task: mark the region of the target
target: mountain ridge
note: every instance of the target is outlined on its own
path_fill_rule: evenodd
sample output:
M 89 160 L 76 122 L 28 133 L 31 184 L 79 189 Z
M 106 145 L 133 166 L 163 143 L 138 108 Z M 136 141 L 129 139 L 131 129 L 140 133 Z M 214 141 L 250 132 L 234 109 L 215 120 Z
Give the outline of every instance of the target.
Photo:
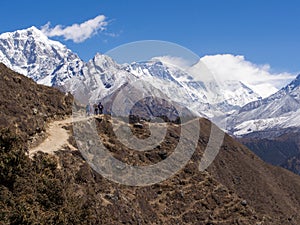
M 265 132 L 269 131 L 269 137 L 279 136 L 281 134 L 275 130 L 294 129 L 300 129 L 300 122 L 299 124 L 300 112 L 299 108 L 300 102 L 300 74 L 296 78 L 287 85 L 279 90 L 279 91 L 264 99 L 248 103 L 244 106 L 238 111 L 233 114 L 229 117 L 229 126 L 228 130 L 235 136 L 258 136 L 260 132 Z M 267 136 L 263 136 L 266 138 Z

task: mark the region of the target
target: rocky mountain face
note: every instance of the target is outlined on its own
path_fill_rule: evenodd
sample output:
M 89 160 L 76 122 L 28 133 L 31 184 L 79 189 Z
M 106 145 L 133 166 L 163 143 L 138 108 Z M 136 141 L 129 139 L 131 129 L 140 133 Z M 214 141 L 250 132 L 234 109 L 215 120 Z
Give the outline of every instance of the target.
M 196 149 L 190 161 L 182 169 L 165 181 L 144 187 L 136 187 L 123 185 L 112 182 L 95 172 L 83 158 L 80 151 L 63 146 L 57 151 L 55 156 L 39 152 L 32 160 L 25 154 L 27 150 L 27 140 L 32 134 L 31 130 L 14 129 L 14 126 L 4 125 L 0 132 L 0 221 L 6 224 L 55 224 L 176 224 L 299 224 L 300 177 L 283 169 L 266 164 L 245 147 L 226 135 L 220 151 L 216 159 L 205 172 L 199 172 L 199 164 L 209 140 L 211 129 L 211 123 L 204 118 L 193 122 L 200 123 L 201 129 Z M 13 105 L 19 99 L 26 103 L 15 111 L 11 109 L 2 112 L 1 116 L 15 122 L 22 116 L 21 120 L 23 127 L 31 127 L 34 120 L 47 114 L 51 117 L 69 114 L 71 110 L 71 105 L 68 96 L 55 89 L 39 85 L 1 65 L 0 76 L 9 90 L 1 92 L 0 99 L 5 99 L 4 106 Z M 172 154 L 178 143 L 181 133 L 180 124 L 168 123 L 168 129 L 163 141 L 151 151 L 135 151 L 123 145 L 117 138 L 112 129 L 112 123 L 124 123 L 120 121 L 113 121 L 108 115 L 93 119 L 98 129 L 99 137 L 110 153 L 116 158 L 130 165 L 147 165 L 156 164 Z M 149 135 L 149 123 L 145 122 L 142 127 L 131 127 L 133 133 L 143 139 Z M 24 100 L 21 96 L 32 96 L 40 96 L 40 102 L 36 103 L 33 99 Z M 70 144 L 77 148 L 74 137 L 69 137 Z M 15 91 L 19 93 L 11 93 L 9 98 L 5 93 Z M 72 131 L 72 124 L 65 128 Z M 19 135 L 25 137 L 20 140 Z M 37 111 L 31 108 L 37 107 Z
M 121 69 L 121 66 L 116 63 L 109 57 L 105 55 L 98 54 L 92 59 L 86 63 L 82 70 L 83 76 L 75 76 L 70 79 L 61 87 L 63 90 L 71 92 L 80 102 L 85 103 L 97 103 L 101 99 L 111 94 L 118 89 L 123 85 L 134 78 L 132 74 L 126 71 Z
M 79 76 L 82 74 L 81 70 L 84 63 L 80 58 L 65 46 L 56 41 L 49 40 L 41 31 L 34 27 L 13 32 L 4 33 L 0 35 L 0 61 L 10 68 L 17 72 L 21 73 L 39 83 L 49 86 L 62 86 L 64 82 L 74 76 Z

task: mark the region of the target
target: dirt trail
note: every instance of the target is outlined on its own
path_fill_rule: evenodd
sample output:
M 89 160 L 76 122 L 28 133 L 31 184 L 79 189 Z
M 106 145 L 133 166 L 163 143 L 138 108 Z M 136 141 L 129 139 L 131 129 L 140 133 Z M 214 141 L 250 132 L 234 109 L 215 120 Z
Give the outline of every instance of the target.
M 29 156 L 31 157 L 36 153 L 39 151 L 50 154 L 54 154 L 54 152 L 60 149 L 64 146 L 68 146 L 73 150 L 75 150 L 74 146 L 71 145 L 68 141 L 68 140 L 70 136 L 70 131 L 66 130 L 63 126 L 69 125 L 74 122 L 83 121 L 88 119 L 88 117 L 76 118 L 76 120 L 73 119 L 73 117 L 69 117 L 65 119 L 64 120 L 54 121 L 49 124 L 47 129 L 46 131 L 48 136 L 47 137 L 44 141 L 37 146 L 33 148 L 29 149 Z
M 102 115 L 96 115 L 98 116 L 93 115 L 88 117 L 84 116 L 79 116 L 75 118 L 73 117 L 69 117 L 63 120 L 55 121 L 51 122 L 48 126 L 46 130 L 47 136 L 48 137 L 44 140 L 37 146 L 29 149 L 29 157 L 31 157 L 32 158 L 34 154 L 40 151 L 46 153 L 50 154 L 54 154 L 54 152 L 60 150 L 63 146 L 67 146 L 72 150 L 76 150 L 76 148 L 69 143 L 68 140 L 71 135 L 69 131 L 64 128 L 64 126 L 67 126 L 75 122 L 83 121 L 87 120 L 91 118 L 100 117 L 102 117 Z M 115 125 L 114 129 L 116 129 L 124 122 L 118 121 L 110 121 L 116 124 Z

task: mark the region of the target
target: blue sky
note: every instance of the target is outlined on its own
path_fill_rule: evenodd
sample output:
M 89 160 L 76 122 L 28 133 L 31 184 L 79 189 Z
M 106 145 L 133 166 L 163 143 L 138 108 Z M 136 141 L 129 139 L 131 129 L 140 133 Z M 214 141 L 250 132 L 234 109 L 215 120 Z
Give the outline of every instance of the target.
M 160 40 L 174 42 L 191 50 L 200 56 L 219 54 L 226 54 L 243 55 L 247 60 L 257 64 L 270 64 L 272 69 L 277 72 L 284 71 L 294 73 L 300 71 L 300 2 L 295 0 L 280 1 L 262 0 L 245 1 L 241 0 L 210 0 L 162 1 L 154 0 L 150 1 L 138 0 L 96 0 L 74 1 L 65 0 L 39 1 L 28 0 L 24 1 L 11 1 L 5 0 L 1 2 L 0 33 L 29 27 L 33 25 L 39 28 L 49 22 L 51 27 L 58 25 L 69 26 L 75 23 L 81 23 L 100 15 L 105 15 L 107 24 L 105 31 L 99 32 L 94 36 L 80 43 L 75 43 L 71 40 L 65 41 L 63 37 L 53 37 L 53 39 L 60 40 L 85 60 L 92 58 L 97 51 L 103 53 L 122 44 L 142 40 Z

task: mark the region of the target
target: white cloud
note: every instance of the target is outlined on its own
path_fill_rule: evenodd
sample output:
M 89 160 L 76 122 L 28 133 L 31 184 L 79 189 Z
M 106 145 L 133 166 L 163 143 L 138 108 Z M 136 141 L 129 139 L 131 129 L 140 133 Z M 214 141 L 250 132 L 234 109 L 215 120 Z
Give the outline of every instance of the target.
M 200 59 L 213 74 L 216 79 L 221 82 L 225 80 L 238 80 L 242 82 L 248 86 L 254 91 L 259 94 L 263 97 L 266 97 L 272 94 L 295 78 L 295 75 L 287 73 L 274 73 L 270 72 L 270 65 L 257 65 L 245 60 L 244 56 L 236 56 L 228 54 L 218 54 L 220 55 L 205 56 Z
M 50 23 L 48 23 L 42 27 L 42 32 L 49 37 L 57 36 L 61 36 L 65 38 L 67 40 L 72 40 L 76 43 L 78 43 L 82 42 L 96 34 L 98 32 L 105 30 L 108 23 L 105 16 L 104 15 L 100 15 L 92 19 L 86 21 L 80 24 L 74 24 L 70 26 L 64 27 L 61 25 L 57 25 L 53 28 L 50 28 Z
M 157 60 L 162 62 L 168 65 L 168 64 L 173 66 L 178 67 L 184 70 L 188 68 L 189 67 L 191 63 L 184 59 L 179 57 L 176 57 L 167 55 L 165 56 L 161 56 L 152 58 L 152 60 Z

